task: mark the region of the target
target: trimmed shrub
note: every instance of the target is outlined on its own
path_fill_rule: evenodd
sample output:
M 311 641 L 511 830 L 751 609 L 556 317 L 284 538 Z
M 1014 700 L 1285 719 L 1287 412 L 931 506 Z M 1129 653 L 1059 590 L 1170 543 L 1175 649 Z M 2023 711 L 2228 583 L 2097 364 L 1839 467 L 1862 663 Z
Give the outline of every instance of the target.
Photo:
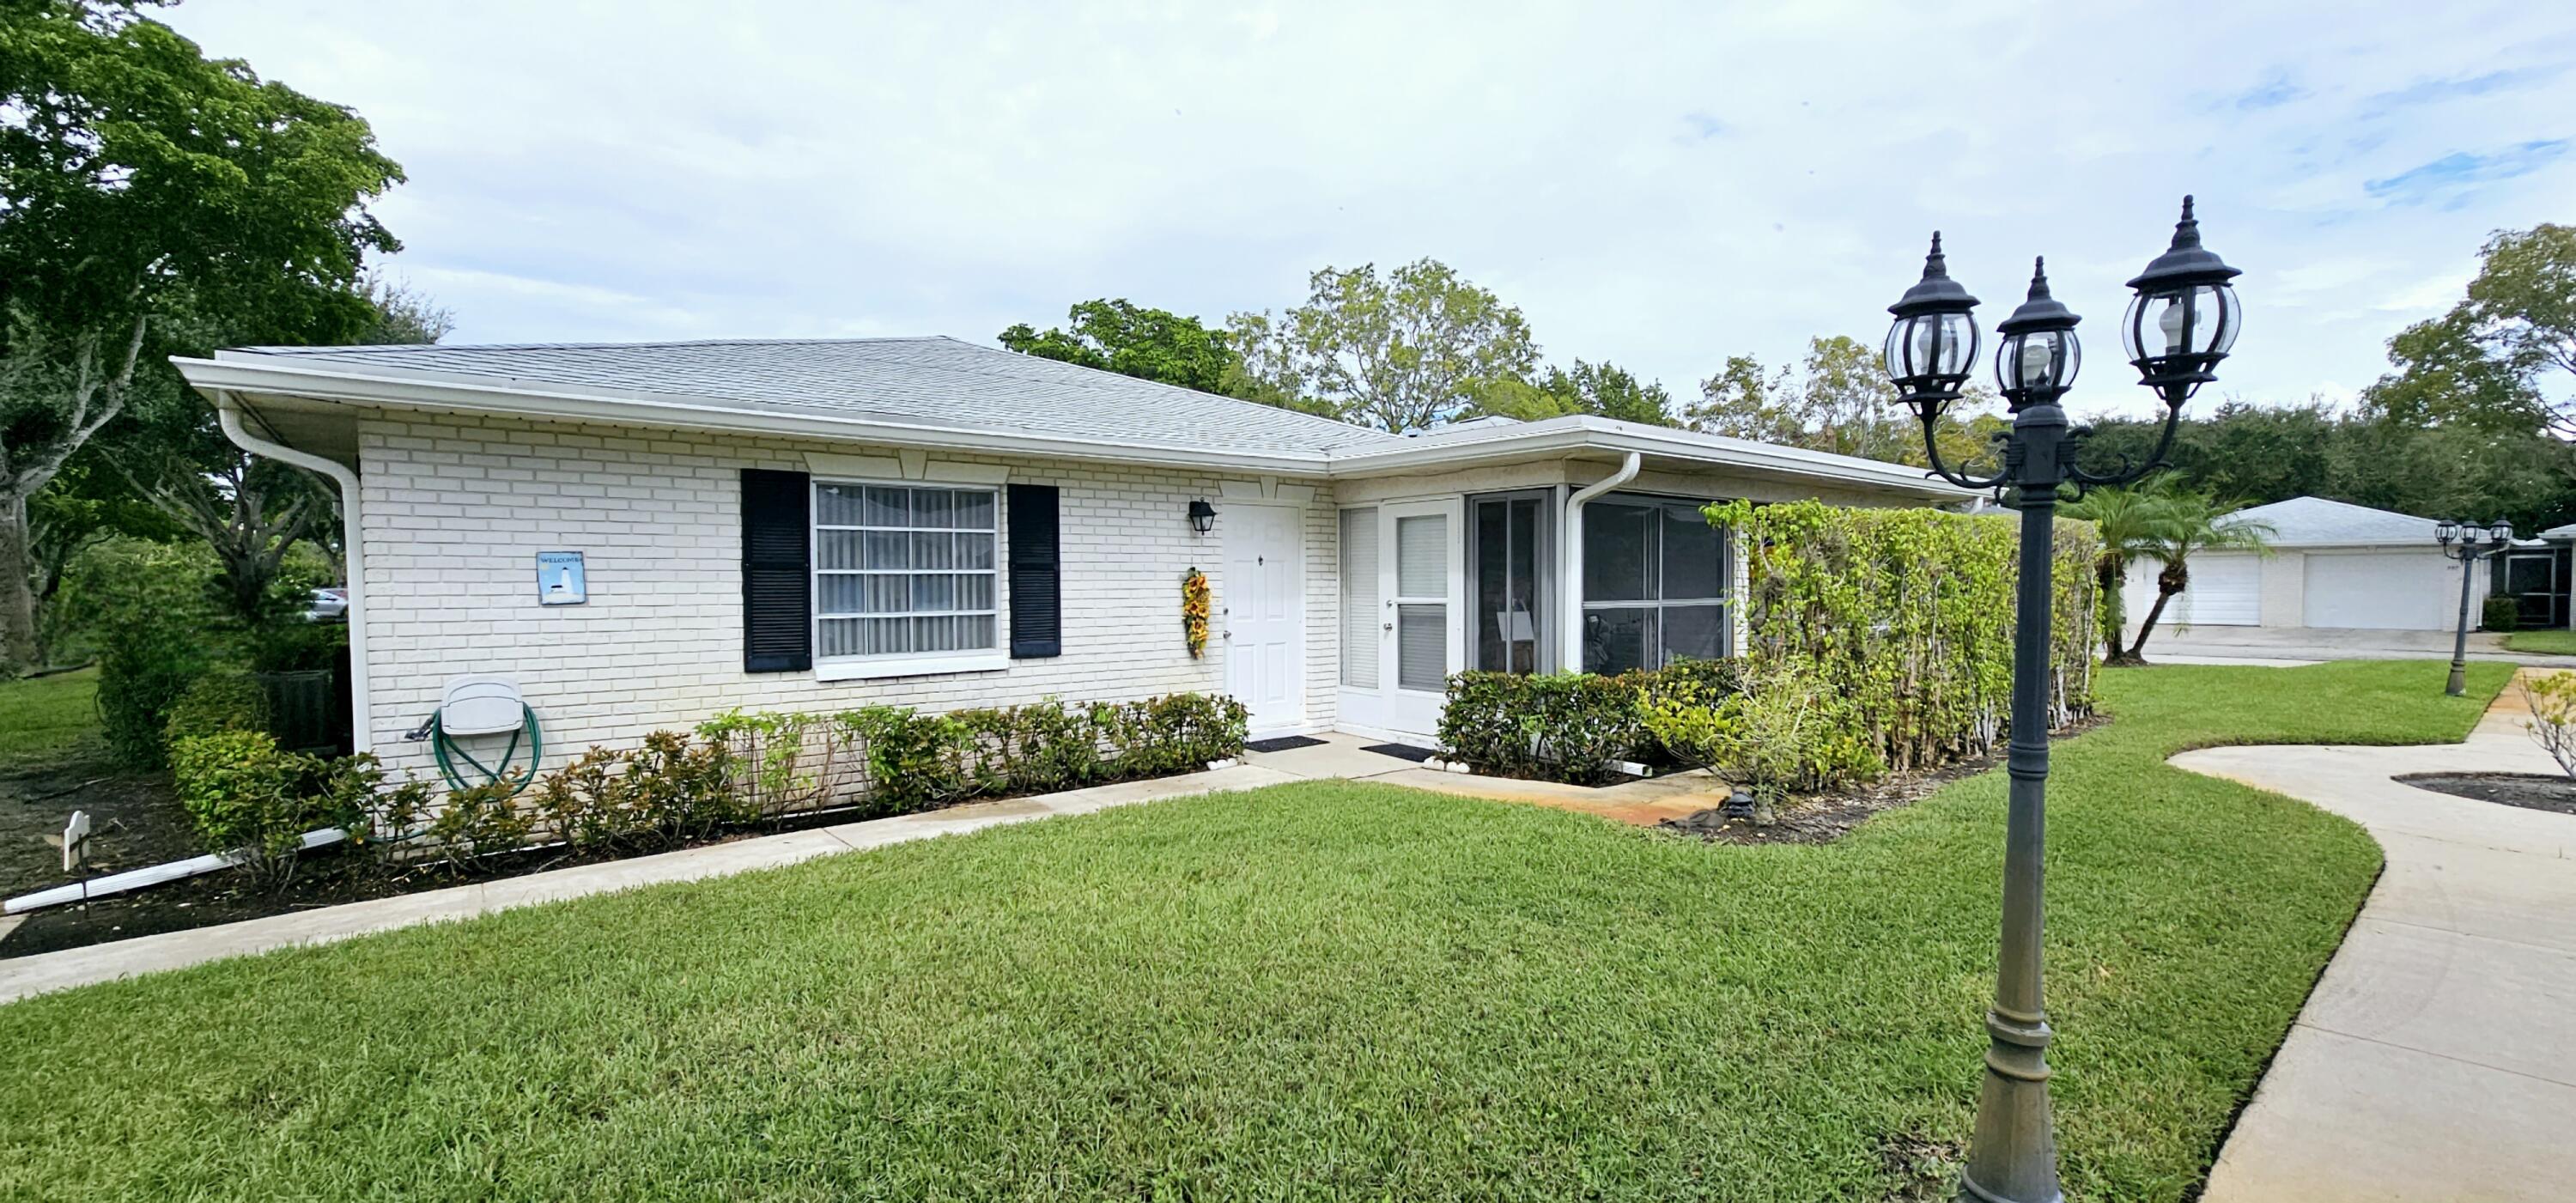
M 326 765 L 314 758 L 280 749 L 264 731 L 222 730 L 175 741 L 171 753 L 175 789 L 208 852 L 243 854 L 243 866 L 258 874 L 281 879 L 290 873 L 304 832 L 333 824 L 327 800 L 318 786 L 327 773 Z
M 725 825 L 758 817 L 749 793 L 737 785 L 732 747 L 721 741 L 692 742 L 684 733 L 665 731 L 647 735 L 640 747 L 621 751 L 595 747 L 565 767 L 544 777 L 534 789 L 534 807 L 548 831 L 576 848 L 589 849 L 669 841 L 703 835 Z
M 1077 709 L 1052 700 L 1018 707 L 971 709 L 924 716 L 907 707 L 877 706 L 841 715 L 842 722 L 864 749 L 873 802 L 889 814 L 924 809 L 982 796 L 1051 791 L 1104 781 L 1158 776 L 1203 769 L 1207 763 L 1240 755 L 1248 732 L 1248 710 L 1236 699 L 1186 693 L 1124 703 L 1097 703 Z
M 1634 673 L 1613 677 L 1572 673 L 1529 675 L 1476 671 L 1452 676 L 1439 733 L 1442 755 L 1491 775 L 1544 779 L 1591 785 L 1617 777 L 1616 762 L 1635 759 L 1647 745 L 1643 706 L 1645 673 Z
M 210 558 L 199 549 L 168 547 L 136 541 L 122 541 L 82 561 L 78 593 L 95 610 L 89 634 L 98 651 L 100 667 L 98 701 L 104 737 L 119 762 L 136 769 L 159 768 L 169 760 L 166 732 L 174 705 L 219 657 L 205 633 L 213 621 L 205 600 Z
M 2509 596 L 2490 596 L 2483 601 L 2481 616 L 2481 629 L 2493 632 L 2512 632 L 2519 629 L 2519 607 L 2517 598 Z
M 1800 788 L 1833 786 L 1986 754 L 2004 734 L 2012 677 L 2018 518 L 1917 509 L 1857 509 L 1802 502 L 1756 506 L 1739 502 L 1709 507 L 1710 520 L 1731 527 L 1747 558 L 1747 675 L 1759 682 L 1787 667 L 1813 683 L 1815 702 L 1802 735 L 1808 749 Z M 2098 541 L 2089 522 L 2059 521 L 2054 544 L 2053 718 L 2061 724 L 2092 712 Z
M 270 709 L 266 689 L 251 675 L 234 670 L 218 669 L 200 674 L 171 706 L 164 730 L 166 739 L 174 747 L 182 739 L 230 731 L 268 731 Z

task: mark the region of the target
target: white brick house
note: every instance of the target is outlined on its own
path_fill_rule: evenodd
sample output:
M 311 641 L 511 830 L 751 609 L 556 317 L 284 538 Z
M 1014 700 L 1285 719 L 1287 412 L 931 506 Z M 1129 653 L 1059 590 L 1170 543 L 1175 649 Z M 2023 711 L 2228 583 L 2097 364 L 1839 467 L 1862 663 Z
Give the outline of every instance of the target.
M 551 766 L 588 745 L 622 743 L 732 707 L 830 712 L 884 701 L 930 708 L 1226 690 L 1252 707 L 1256 736 L 1331 729 L 1426 741 L 1438 715 L 1440 678 L 1464 668 L 1605 670 L 1730 651 L 1736 618 L 1734 553 L 1691 511 L 1711 499 L 1817 497 L 1848 504 L 1951 504 L 1964 496 L 1913 468 L 1589 417 L 1470 424 L 1410 438 L 940 338 L 571 346 L 254 348 L 176 362 L 245 448 L 322 471 L 341 483 L 348 525 L 356 741 L 399 771 L 428 769 L 423 745 L 404 740 L 460 673 L 509 676 L 541 717 Z M 1193 659 L 1182 640 L 1180 579 L 1193 566 L 1210 577 L 1216 608 L 1207 655 Z M 538 569 L 538 553 L 578 552 L 587 578 L 577 604 L 547 604 Z M 1204 535 L 1188 517 L 1196 500 L 1216 511 Z

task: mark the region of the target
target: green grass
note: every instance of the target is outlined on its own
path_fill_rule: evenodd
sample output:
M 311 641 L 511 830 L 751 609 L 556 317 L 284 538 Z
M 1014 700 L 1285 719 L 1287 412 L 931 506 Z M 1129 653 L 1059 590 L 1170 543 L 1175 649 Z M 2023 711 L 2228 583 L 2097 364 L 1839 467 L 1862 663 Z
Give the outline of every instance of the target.
M 39 766 L 74 759 L 97 750 L 98 719 L 95 705 L 97 674 L 96 668 L 29 679 L 0 680 L 0 771 Z
M 1994 950 L 2004 780 L 1988 773 L 1822 847 L 1713 847 L 1553 811 L 1337 782 L 1167 802 L 199 967 L 0 1006 L 0 1197 L 1565 1198 L 1877 1199 L 1903 1184 L 1884 1153 L 1892 1142 L 1962 1142 L 1970 1125 Z M 2070 1196 L 2174 1200 L 2189 1191 L 2375 877 L 2380 853 L 2356 826 L 2296 802 L 2163 766 L 2177 748 L 2236 742 L 2402 742 L 2459 739 L 2482 702 L 2442 697 L 2438 664 L 2341 663 L 2308 668 L 2160 667 L 2107 674 L 2116 723 L 2060 746 L 2052 814 L 2048 959 L 2061 1145 Z M 2504 668 L 2476 665 L 2475 698 L 2502 687 Z
M 2534 654 L 2576 655 L 2576 630 L 2557 629 L 2516 632 L 2507 637 L 2506 646 L 2509 651 Z

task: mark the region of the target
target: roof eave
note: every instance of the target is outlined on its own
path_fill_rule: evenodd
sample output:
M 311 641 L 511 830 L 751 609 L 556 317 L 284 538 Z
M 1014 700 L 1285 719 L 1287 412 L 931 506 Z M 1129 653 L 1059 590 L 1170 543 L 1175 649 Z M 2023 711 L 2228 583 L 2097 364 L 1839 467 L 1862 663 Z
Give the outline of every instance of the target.
M 1754 444 L 1713 446 L 1680 432 L 1661 434 L 1658 428 L 1588 418 L 1564 420 L 1565 425 L 1532 424 L 1532 429 L 1494 437 L 1332 455 L 1331 475 L 1341 477 L 1471 467 L 1480 462 L 1538 453 L 1636 452 L 1770 474 L 1901 492 L 1942 501 L 1963 501 L 1983 494 L 1944 483 L 1918 467 L 1824 457 L 1801 449 Z

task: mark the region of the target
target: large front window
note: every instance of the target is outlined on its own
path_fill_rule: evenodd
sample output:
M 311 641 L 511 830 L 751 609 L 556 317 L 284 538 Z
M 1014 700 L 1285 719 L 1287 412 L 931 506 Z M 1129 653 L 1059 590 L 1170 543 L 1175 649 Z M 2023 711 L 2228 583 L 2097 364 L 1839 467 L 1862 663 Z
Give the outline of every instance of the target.
M 814 511 L 814 587 L 818 660 L 851 662 L 946 658 L 1000 652 L 996 560 L 998 493 L 990 488 L 921 487 L 816 482 Z
M 1702 515 L 1700 502 L 1614 496 L 1589 502 L 1583 509 L 1583 669 L 1607 675 L 1639 668 L 1656 668 L 1678 659 L 1715 659 L 1725 655 L 1730 633 L 1725 600 L 1728 575 L 1726 537 Z

